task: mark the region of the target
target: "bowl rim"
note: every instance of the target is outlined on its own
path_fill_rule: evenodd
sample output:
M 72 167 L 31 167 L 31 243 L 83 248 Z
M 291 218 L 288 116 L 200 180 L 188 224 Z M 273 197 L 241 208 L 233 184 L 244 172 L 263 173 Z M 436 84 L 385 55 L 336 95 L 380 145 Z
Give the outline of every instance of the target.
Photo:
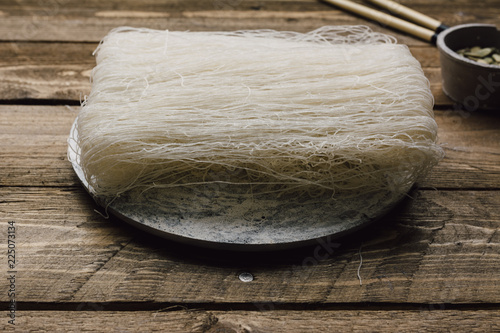
M 500 31 L 495 24 L 468 23 L 454 26 L 445 30 L 438 34 L 436 44 L 441 53 L 447 56 L 452 58 L 457 61 L 469 66 L 487 69 L 489 70 L 500 71 L 500 66 L 480 63 L 469 59 L 460 55 L 449 47 L 448 46 L 445 41 L 446 36 L 457 31 L 470 28 L 478 28 L 476 27 L 484 28 L 495 29 L 500 36 Z

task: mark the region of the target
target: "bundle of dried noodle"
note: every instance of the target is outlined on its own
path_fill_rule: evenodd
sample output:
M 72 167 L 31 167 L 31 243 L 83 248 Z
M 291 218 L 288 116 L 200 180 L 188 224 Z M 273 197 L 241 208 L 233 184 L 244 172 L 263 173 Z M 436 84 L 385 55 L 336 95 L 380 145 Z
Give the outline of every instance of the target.
M 442 158 L 443 152 L 436 142 L 437 127 L 433 117 L 433 100 L 428 83 L 418 62 L 404 45 L 396 44 L 393 38 L 359 26 L 322 27 L 306 34 L 265 30 L 228 32 L 175 32 L 123 27 L 114 30 L 104 38 L 96 51 L 97 65 L 92 72 L 92 89 L 82 106 L 75 125 L 77 150 L 73 162 L 80 164 L 93 195 L 112 199 L 133 188 L 192 186 L 210 183 L 223 183 L 229 186 L 251 186 L 253 193 L 299 193 L 313 196 L 328 193 L 333 197 L 383 191 L 404 193 Z

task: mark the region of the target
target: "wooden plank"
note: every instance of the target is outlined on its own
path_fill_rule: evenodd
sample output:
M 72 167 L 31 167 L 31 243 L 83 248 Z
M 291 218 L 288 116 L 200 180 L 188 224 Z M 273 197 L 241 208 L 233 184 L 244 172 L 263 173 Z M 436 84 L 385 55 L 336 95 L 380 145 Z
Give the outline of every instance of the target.
M 353 25 L 358 24 L 369 25 L 375 30 L 389 32 L 381 27 L 376 23 L 367 22 L 338 11 L 333 10 L 324 12 L 320 15 L 317 13 L 296 15 L 284 14 L 280 11 L 272 12 L 256 11 L 250 15 L 236 11 L 228 13 L 224 11 L 214 13 L 211 11 L 205 14 L 201 13 L 183 13 L 183 17 L 142 17 L 123 17 L 121 13 L 109 14 L 105 17 L 86 17 L 72 20 L 59 16 L 34 17 L 29 23 L 21 16 L 7 16 L 2 19 L 0 27 L 1 41 L 47 41 L 98 42 L 113 28 L 123 26 L 145 27 L 155 29 L 166 30 L 215 31 L 220 30 L 227 31 L 247 29 L 270 29 L 305 32 L 313 30 L 325 25 Z M 402 42 L 423 45 L 424 43 L 410 37 L 391 31 Z
M 254 0 L 238 1 L 234 0 L 208 1 L 186 0 L 182 1 L 172 0 L 148 0 L 139 2 L 131 0 L 120 1 L 116 0 L 99 1 L 95 0 L 89 0 L 84 3 L 76 0 L 47 0 L 43 2 L 36 0 L 4 0 L 0 5 L 0 10 L 3 16 L 25 15 L 44 16 L 66 15 L 71 16 L 90 16 L 103 11 L 121 11 L 141 13 L 150 13 L 167 12 L 173 15 L 187 11 L 231 10 L 246 11 L 280 11 L 284 12 L 317 11 L 336 8 L 318 0 Z M 439 1 L 425 0 L 400 0 L 398 2 L 428 15 L 433 15 L 437 16 L 450 14 L 457 10 L 497 9 L 500 1 L 496 0 L 486 0 L 476 3 L 466 0 Z M 367 3 L 363 4 L 376 8 Z M 359 0 L 353 0 L 357 2 L 364 3 Z
M 71 186 L 80 185 L 67 158 L 67 140 L 71 126 L 77 114 L 78 107 L 50 106 L 0 106 L 0 185 L 35 186 Z
M 197 31 L 227 31 L 247 29 L 269 29 L 304 32 L 311 31 L 326 25 L 368 25 L 374 30 L 395 36 L 400 43 L 415 46 L 427 45 L 426 43 L 415 38 L 384 27 L 377 23 L 373 23 L 356 17 L 352 17 L 345 13 L 333 11 L 324 13 L 324 15 L 312 15 L 298 19 L 296 15 L 288 15 L 284 17 L 280 12 L 263 14 L 259 11 L 257 15 L 250 15 L 233 14 L 234 18 L 228 19 L 225 14 L 220 17 L 193 15 L 187 18 L 168 17 L 164 18 L 155 17 L 151 18 L 128 18 L 118 14 L 114 17 L 97 17 L 76 19 L 70 20 L 63 17 L 45 17 L 33 19 L 28 23 L 20 16 L 8 16 L 2 19 L 0 27 L 1 41 L 55 41 L 78 42 L 99 42 L 111 29 L 121 26 L 143 27 L 162 30 Z M 493 18 L 481 19 L 481 23 L 498 24 L 498 19 Z M 477 22 L 474 17 L 460 22 L 460 24 Z
M 0 107 L 0 185 L 7 186 L 79 186 L 79 182 L 66 158 L 67 146 L 67 138 L 78 110 L 78 106 L 11 106 L 5 105 Z M 419 182 L 419 186 L 430 188 L 455 188 L 498 189 L 500 185 L 500 119 L 493 113 L 487 113 L 444 110 L 435 112 L 439 128 L 439 137 L 447 155 L 427 178 Z
M 368 332 L 415 332 L 418 327 L 418 332 L 493 332 L 500 329 L 500 316 L 498 310 L 451 310 L 443 311 L 424 308 L 422 310 L 404 311 L 392 310 L 386 311 L 375 310 L 371 311 L 346 310 L 330 311 L 321 310 L 315 311 L 292 311 L 280 310 L 259 312 L 255 311 L 213 311 L 201 310 L 155 311 L 91 311 L 40 311 L 21 311 L 16 321 L 16 328 L 25 331 L 40 331 L 57 332 L 63 328 L 67 332 L 83 331 L 88 332 L 101 332 L 106 328 L 112 327 L 115 332 L 162 331 L 174 332 L 232 333 L 255 332 L 321 332 Z M 11 329 L 5 319 L 1 324 L 4 332 Z
M 420 183 L 421 186 L 445 188 L 481 188 L 498 189 L 500 185 L 500 121 L 496 114 L 478 111 L 470 112 L 462 109 L 436 111 L 436 120 L 439 126 L 438 135 L 439 141 L 445 151 L 445 158 L 432 170 L 430 175 Z
M 315 0 L 248 0 L 244 1 L 236 0 L 203 1 L 187 0 L 180 2 L 176 0 L 161 1 L 157 0 L 151 0 L 138 2 L 131 0 L 119 1 L 113 0 L 101 1 L 91 0 L 84 3 L 74 0 L 47 0 L 43 2 L 35 0 L 5 0 L 0 5 L 0 10 L 3 16 L 35 16 L 39 17 L 60 15 L 85 17 L 102 15 L 103 12 L 128 13 L 129 17 L 138 17 L 145 14 L 155 17 L 155 13 L 164 12 L 172 16 L 178 16 L 186 12 L 231 11 L 248 12 L 269 11 L 273 12 L 278 11 L 285 13 L 290 12 L 313 12 L 338 10 L 335 6 Z M 446 15 L 456 16 L 457 11 L 462 11 L 462 17 L 466 13 L 478 13 L 479 17 L 489 15 L 494 17 L 495 9 L 499 8 L 500 0 L 489 0 L 476 3 L 465 0 L 442 1 L 422 0 L 407 0 L 399 2 L 425 14 L 439 18 Z M 367 6 L 376 7 L 358 0 L 354 0 Z
M 51 44 L 32 45 L 32 48 L 24 48 L 30 50 L 36 48 L 48 51 L 39 56 L 35 53 L 28 54 L 19 52 L 16 57 L 8 57 L 0 62 L 0 74 L 3 79 L 0 83 L 0 100 L 15 101 L 26 99 L 57 100 L 74 101 L 73 103 L 80 101 L 90 92 L 90 79 L 91 71 L 95 64 L 91 53 L 97 44 L 81 44 L 84 53 L 70 57 L 75 53 L 71 52 L 67 54 L 63 52 L 61 58 L 53 55 L 63 49 L 66 50 L 67 45 L 57 43 Z M 429 68 L 425 66 L 424 71 L 431 84 L 431 90 L 435 98 L 435 104 L 439 106 L 452 106 L 450 99 L 442 93 L 440 70 L 434 61 L 436 57 L 435 52 L 427 52 L 428 48 L 415 47 L 411 50 L 421 62 L 429 64 Z M 0 44 L 0 51 L 13 47 L 17 47 L 15 43 Z M 80 63 L 74 63 L 76 58 L 82 59 Z M 72 46 L 79 45 L 68 43 Z M 71 60 L 67 63 L 66 59 Z M 431 54 L 426 57 L 427 53 Z
M 0 61 L 0 75 L 3 79 L 0 83 L 0 99 L 7 100 L 36 99 L 52 99 L 81 101 L 90 90 L 90 79 L 91 71 L 95 64 L 95 60 L 91 54 L 98 44 L 58 43 L 0 43 L 0 52 L 4 55 Z
M 79 101 L 90 92 L 90 79 L 91 71 L 95 64 L 95 60 L 92 54 L 98 43 L 42 43 L 9 42 L 0 44 L 0 53 L 5 54 L 0 61 L 0 75 L 3 79 L 0 83 L 0 100 L 43 99 L 49 100 L 54 99 Z M 434 47 L 426 46 L 415 46 L 410 49 L 414 56 L 420 61 L 431 84 L 431 88 L 437 105 L 451 105 L 450 101 L 443 93 L 441 89 L 441 80 L 438 51 Z
M 500 197 L 497 191 L 417 191 L 390 214 L 366 229 L 338 240 L 329 240 L 307 248 L 275 253 L 238 253 L 201 249 L 166 241 L 138 231 L 113 218 L 106 220 L 94 211 L 95 205 L 81 188 L 52 188 L 0 187 L 0 221 L 15 221 L 17 226 L 16 243 L 18 266 L 17 301 L 22 302 L 99 302 L 202 303 L 250 303 L 255 302 L 316 303 L 389 302 L 414 303 L 494 303 L 500 301 L 500 235 L 498 223 L 500 219 Z M 245 271 L 254 275 L 254 281 L 245 284 L 238 279 L 238 274 Z M 0 284 L 0 301 L 7 301 L 7 284 Z M 5 244 L 6 232 L 0 232 L 0 244 Z M 6 261 L 6 253 L 0 253 L 0 261 Z M 363 261 L 360 269 L 360 244 Z M 358 268 L 362 281 L 358 280 Z
M 401 42 L 411 45 L 425 45 L 425 43 L 416 39 L 385 28 L 379 24 L 352 15 L 320 1 L 257 1 L 249 0 L 181 1 L 169 1 L 165 2 L 155 1 L 142 2 L 124 1 L 120 3 L 113 1 L 94 1 L 82 3 L 69 0 L 50 0 L 48 5 L 37 1 L 9 1 L 0 7 L 3 18 L 0 24 L 0 32 L 1 40 L 72 41 L 98 41 L 112 28 L 123 25 L 175 30 L 215 30 L 266 29 L 290 30 L 303 32 L 313 30 L 323 25 L 334 25 L 357 24 L 369 25 L 378 31 L 384 31 L 395 35 Z M 500 15 L 499 1 L 474 3 L 459 1 L 434 3 L 430 1 L 413 2 L 406 4 L 436 18 L 450 25 L 477 22 L 498 24 Z
M 90 77 L 92 69 L 96 64 L 80 65 L 68 65 L 64 64 L 50 65 L 19 65 L 0 67 L 0 76 L 4 77 L 0 84 L 0 100 L 9 101 L 17 101 L 25 99 L 56 100 L 72 101 L 75 103 L 84 99 L 84 96 L 88 95 L 90 91 Z M 431 91 L 435 99 L 435 105 L 440 106 L 450 106 L 454 103 L 442 92 L 441 83 L 440 68 L 424 68 L 425 73 L 431 84 Z
M 72 42 L 53 42 L 49 43 L 39 42 L 0 42 L 0 51 L 3 55 L 0 59 L 0 67 L 7 68 L 17 66 L 33 66 L 37 65 L 41 67 L 55 65 L 72 65 L 89 66 L 85 69 L 91 69 L 95 64 L 95 60 L 92 54 L 98 45 L 97 42 L 84 43 Z M 436 48 L 429 45 L 424 45 L 420 46 L 410 46 L 410 50 L 414 56 L 418 59 L 424 68 L 440 66 L 438 52 Z

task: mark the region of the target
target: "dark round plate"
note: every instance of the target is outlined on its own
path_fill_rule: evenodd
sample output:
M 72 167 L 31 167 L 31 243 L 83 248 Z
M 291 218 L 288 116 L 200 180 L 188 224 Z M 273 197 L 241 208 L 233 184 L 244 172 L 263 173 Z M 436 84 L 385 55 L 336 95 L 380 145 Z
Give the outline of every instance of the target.
M 171 240 L 212 248 L 247 251 L 280 250 L 312 244 L 322 237 L 338 237 L 357 230 L 384 215 L 403 198 L 405 194 L 382 193 L 363 195 L 347 199 L 340 198 L 332 199 L 330 195 L 321 197 L 311 198 L 284 196 L 279 197 L 275 194 L 253 195 L 248 189 L 234 188 L 229 185 L 216 183 L 197 187 L 181 188 L 154 188 L 146 191 L 136 190 L 130 191 L 116 199 L 107 207 L 107 211 L 126 222 L 155 235 Z M 74 123 L 69 140 L 68 156 L 78 177 L 87 191 L 91 192 L 78 161 L 77 135 Z M 94 198 L 99 205 L 103 206 L 102 200 Z

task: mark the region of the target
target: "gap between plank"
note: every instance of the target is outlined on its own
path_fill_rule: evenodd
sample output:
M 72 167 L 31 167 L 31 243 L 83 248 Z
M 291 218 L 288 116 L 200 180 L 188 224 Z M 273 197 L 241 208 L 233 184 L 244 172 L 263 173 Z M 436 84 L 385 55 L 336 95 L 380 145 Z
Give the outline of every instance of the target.
M 99 309 L 99 311 L 174 311 L 185 310 L 240 311 L 263 311 L 286 310 L 292 311 L 315 310 L 333 310 L 394 311 L 421 311 L 472 310 L 500 310 L 500 303 L 463 303 L 459 304 L 447 303 L 378 303 L 372 302 L 350 303 L 288 303 L 268 302 L 236 303 L 232 302 L 224 303 L 177 303 L 155 302 L 39 302 L 20 302 L 16 302 L 18 311 L 86 311 Z M 94 305 L 94 309 L 81 307 L 81 303 L 85 303 Z M 8 302 L 0 302 L 1 307 L 7 308 L 9 304 Z
M 49 106 L 65 106 L 63 105 L 79 106 L 81 105 L 80 101 L 76 100 L 56 99 L 12 99 L 12 100 L 9 99 L 5 100 L 0 100 L 0 105 L 26 105 Z

